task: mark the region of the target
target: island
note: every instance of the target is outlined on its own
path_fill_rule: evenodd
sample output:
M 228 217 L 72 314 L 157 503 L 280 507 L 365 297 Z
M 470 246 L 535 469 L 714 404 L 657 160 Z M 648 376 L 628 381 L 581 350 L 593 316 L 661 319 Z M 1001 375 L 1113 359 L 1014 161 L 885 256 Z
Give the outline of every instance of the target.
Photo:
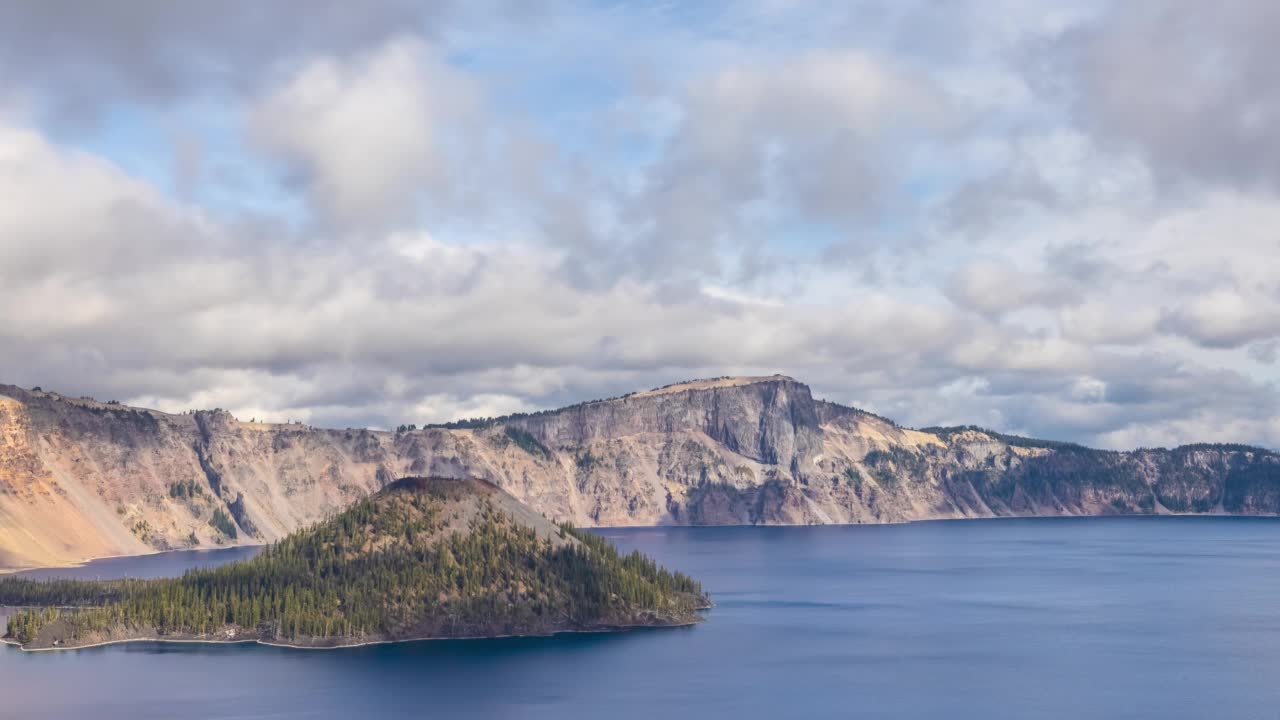
M 299 647 L 320 648 L 439 638 L 468 638 L 682 626 L 697 623 L 711 602 L 698 583 L 681 573 L 666 570 L 638 551 L 623 555 L 602 537 L 548 520 L 487 481 L 413 477 L 398 480 L 339 514 L 269 545 L 255 558 L 163 579 L 94 581 L 0 578 L 0 605 L 23 608 L 11 616 L 5 640 L 29 650 L 81 647 L 135 640 L 230 642 L 253 641 Z

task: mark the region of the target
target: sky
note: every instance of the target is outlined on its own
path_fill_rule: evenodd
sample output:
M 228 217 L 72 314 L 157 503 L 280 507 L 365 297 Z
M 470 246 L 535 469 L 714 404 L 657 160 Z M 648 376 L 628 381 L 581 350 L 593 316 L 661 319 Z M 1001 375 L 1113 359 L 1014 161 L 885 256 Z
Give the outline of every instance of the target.
M 0 382 L 177 411 L 221 406 L 241 417 L 339 427 L 385 427 L 548 408 L 698 377 L 784 373 L 810 384 L 816 396 L 875 411 L 912 426 L 965 424 L 1116 449 L 1212 440 L 1280 447 L 1280 52 L 1280 4 L 1266 0 L 1083 1 L 989 0 L 586 2 L 407 0 L 189 3 L 0 0 Z

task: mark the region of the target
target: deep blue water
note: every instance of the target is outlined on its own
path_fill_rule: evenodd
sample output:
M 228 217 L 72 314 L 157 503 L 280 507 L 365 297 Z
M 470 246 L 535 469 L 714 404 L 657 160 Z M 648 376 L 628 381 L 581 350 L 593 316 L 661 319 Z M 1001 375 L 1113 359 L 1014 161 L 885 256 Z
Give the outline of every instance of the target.
M 1280 706 L 1280 521 L 1230 518 L 1111 518 L 972 521 L 857 527 L 644 529 L 600 531 L 625 549 L 638 548 L 703 580 L 717 604 L 702 625 L 687 629 L 548 638 L 414 643 L 333 651 L 301 651 L 250 645 L 221 646 L 142 643 L 69 652 L 29 653 L 0 648 L 0 717 L 29 719 L 260 718 L 736 718 L 1276 718 Z M 163 574 L 244 554 L 234 550 L 102 561 L 73 572 L 77 575 Z

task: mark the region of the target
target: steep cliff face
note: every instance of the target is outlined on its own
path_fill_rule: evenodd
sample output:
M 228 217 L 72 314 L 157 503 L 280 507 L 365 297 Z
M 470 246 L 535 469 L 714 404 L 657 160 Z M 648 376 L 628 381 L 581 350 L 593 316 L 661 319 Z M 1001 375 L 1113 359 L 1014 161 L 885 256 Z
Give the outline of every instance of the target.
M 822 440 L 816 405 L 808 387 L 784 375 L 760 378 L 731 378 L 680 384 L 610 400 L 587 403 L 558 411 L 510 421 L 506 424 L 526 430 L 546 446 L 574 447 L 650 434 L 702 434 L 734 453 L 755 462 L 787 468 L 796 473 L 801 463 L 820 448 Z
M 330 515 L 401 476 L 477 477 L 491 481 L 547 516 L 584 525 L 847 523 L 996 516 L 1175 512 L 1280 514 L 1280 456 L 1262 449 L 1223 445 L 1112 452 L 1005 436 L 974 428 L 907 429 L 872 414 L 813 399 L 808 387 L 786 376 L 697 381 L 536 414 L 398 433 L 242 422 L 219 410 L 175 415 L 0 385 L 0 568 L 61 564 L 98 556 L 269 541 Z

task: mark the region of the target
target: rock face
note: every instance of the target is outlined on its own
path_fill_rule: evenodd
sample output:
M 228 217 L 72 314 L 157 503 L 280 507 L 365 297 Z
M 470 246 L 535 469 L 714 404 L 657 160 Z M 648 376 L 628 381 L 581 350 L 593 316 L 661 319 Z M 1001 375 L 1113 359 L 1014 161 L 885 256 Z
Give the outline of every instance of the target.
M 807 386 L 782 376 L 769 378 L 748 378 L 683 384 L 631 395 L 611 401 L 587 403 L 551 413 L 510 421 L 510 425 L 524 429 L 548 447 L 580 447 L 648 434 L 702 434 L 734 453 L 755 462 L 787 468 L 792 473 L 798 472 L 801 461 L 821 447 L 822 437 L 816 405 Z
M 400 432 L 319 429 L 303 426 L 243 422 L 220 410 L 175 415 L 0 385 L 0 567 L 47 566 L 107 555 L 270 541 L 334 513 L 402 475 L 486 478 L 549 517 L 583 525 L 859 523 L 990 516 L 1143 513 L 1280 514 L 1280 456 L 1267 450 L 1235 445 L 1193 445 L 1180 448 L 1113 452 L 1007 436 L 975 428 L 906 429 L 873 414 L 814 399 L 806 385 L 784 376 L 696 381 L 535 414 Z

